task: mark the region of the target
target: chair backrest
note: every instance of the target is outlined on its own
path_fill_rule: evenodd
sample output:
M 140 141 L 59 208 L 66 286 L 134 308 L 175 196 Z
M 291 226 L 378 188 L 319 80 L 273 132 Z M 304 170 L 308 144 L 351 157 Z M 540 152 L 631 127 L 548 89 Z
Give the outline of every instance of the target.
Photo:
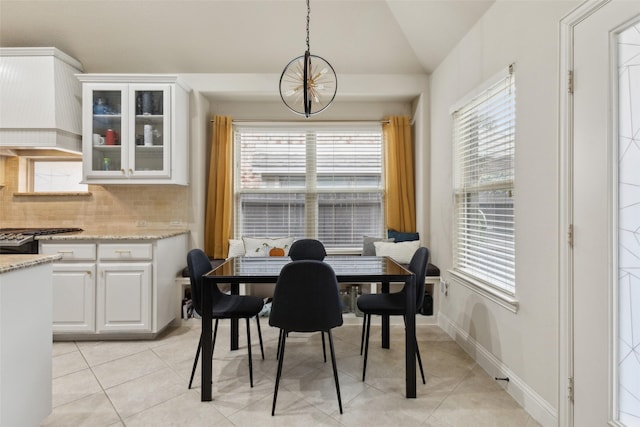
M 326 255 L 326 251 L 324 245 L 319 240 L 311 239 L 301 239 L 294 242 L 293 243 L 289 251 L 289 257 L 293 260 L 317 260 L 322 261 Z
M 199 315 L 202 315 L 201 306 L 202 308 L 201 302 L 202 276 L 212 270 L 211 262 L 205 252 L 197 248 L 189 251 L 187 255 L 187 263 L 190 279 L 191 296 L 194 309 Z M 213 303 L 214 304 L 221 293 L 217 286 L 212 285 Z
M 269 321 L 269 325 L 289 331 L 302 332 L 327 331 L 332 328 L 342 325 L 343 321 L 338 285 L 335 273 L 331 266 L 321 261 L 313 260 L 301 260 L 290 262 L 282 268 L 275 287 Z
M 413 255 L 408 268 L 411 271 L 415 274 L 416 286 L 415 285 L 416 293 L 416 310 L 420 310 L 424 302 L 425 290 L 425 280 L 430 254 L 428 248 L 424 247 L 420 247 Z

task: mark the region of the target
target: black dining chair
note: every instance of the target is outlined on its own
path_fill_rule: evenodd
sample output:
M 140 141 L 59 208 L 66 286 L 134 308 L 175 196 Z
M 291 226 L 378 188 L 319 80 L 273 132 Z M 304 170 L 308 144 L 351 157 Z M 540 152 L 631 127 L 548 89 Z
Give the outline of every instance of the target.
M 263 344 L 258 313 L 262 310 L 264 303 L 261 298 L 253 296 L 229 295 L 220 291 L 217 285 L 212 285 L 212 319 L 215 319 L 215 324 L 212 343 L 212 356 L 215 345 L 219 319 L 246 319 L 247 340 L 250 384 L 253 388 L 253 377 L 250 329 L 249 319 L 255 316 L 257 326 L 261 352 L 264 360 Z M 205 253 L 200 249 L 192 249 L 187 256 L 187 264 L 190 276 L 191 294 L 194 310 L 202 317 L 201 293 L 203 276 L 211 270 L 211 262 Z M 201 333 L 189 383 L 189 389 L 191 388 L 201 349 L 203 339 Z
M 279 355 L 272 409 L 272 417 L 275 413 L 279 382 L 281 377 L 288 332 L 300 332 L 304 333 L 322 331 L 328 335 L 334 378 L 340 411 L 342 415 L 342 406 L 332 333 L 332 329 L 343 324 L 342 311 L 337 281 L 335 273 L 331 266 L 321 261 L 313 260 L 300 260 L 289 263 L 282 268 L 276 284 L 269 321 L 270 326 L 280 328 L 281 336 L 279 343 Z
M 322 261 L 325 257 L 327 255 L 325 247 L 321 241 L 313 239 L 301 239 L 294 242 L 289 250 L 288 256 L 294 261 L 299 260 L 317 260 Z
M 293 242 L 288 254 L 293 261 L 302 260 L 314 260 L 323 261 L 326 255 L 327 255 L 326 250 L 322 242 L 315 239 L 301 239 Z M 326 363 L 326 346 L 324 333 L 321 333 L 324 363 Z M 279 343 L 282 338 L 282 330 L 280 330 Z M 279 345 L 278 350 L 277 359 L 279 356 Z
M 361 355 L 362 353 L 364 344 L 364 358 L 362 380 L 365 380 L 368 352 L 371 318 L 372 315 L 403 316 L 406 325 L 406 301 L 405 286 L 401 291 L 393 293 L 386 293 L 363 295 L 357 299 L 357 307 L 364 313 L 364 318 L 361 342 Z M 415 276 L 416 306 L 416 313 L 420 310 L 424 302 L 425 284 L 425 279 L 429 258 L 429 250 L 424 247 L 420 247 L 413 255 L 408 268 Z M 417 338 L 413 337 L 416 341 L 416 354 L 422 378 L 423 384 L 426 383 L 418 345 Z M 365 339 L 365 329 L 366 331 L 366 342 Z

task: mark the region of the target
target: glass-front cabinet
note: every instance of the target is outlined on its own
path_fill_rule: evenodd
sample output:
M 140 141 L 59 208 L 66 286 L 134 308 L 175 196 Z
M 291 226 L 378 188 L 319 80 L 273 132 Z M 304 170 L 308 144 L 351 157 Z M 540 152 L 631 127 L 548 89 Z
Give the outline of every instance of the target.
M 139 184 L 169 183 L 187 185 L 188 106 L 188 92 L 172 78 L 170 82 L 160 83 L 166 76 L 78 75 L 83 84 L 83 138 L 84 178 L 87 183 L 102 184 L 134 183 Z

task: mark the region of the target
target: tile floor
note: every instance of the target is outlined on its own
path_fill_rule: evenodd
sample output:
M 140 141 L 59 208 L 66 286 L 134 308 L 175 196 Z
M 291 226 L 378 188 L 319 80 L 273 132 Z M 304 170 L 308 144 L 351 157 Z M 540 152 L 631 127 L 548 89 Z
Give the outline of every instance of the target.
M 254 388 L 249 387 L 245 332 L 240 335 L 240 351 L 228 351 L 229 333 L 228 321 L 221 322 L 213 363 L 214 381 L 212 402 L 200 402 L 199 368 L 191 391 L 187 387 L 200 330 L 200 323 L 196 320 L 182 321 L 154 341 L 121 341 L 55 342 L 53 346 L 53 410 L 42 426 L 275 426 L 414 426 L 429 427 L 484 426 L 533 427 L 539 425 L 453 341 L 437 326 L 418 325 L 418 337 L 425 369 L 426 385 L 418 382 L 416 399 L 405 399 L 404 394 L 404 334 L 401 326 L 391 326 L 391 350 L 380 349 L 379 327 L 372 326 L 371 339 L 366 383 L 361 381 L 362 358 L 359 354 L 361 326 L 347 325 L 333 330 L 344 414 L 339 413 L 330 361 L 323 364 L 320 334 L 292 334 L 288 340 L 275 417 L 270 414 L 277 363 L 275 357 L 278 332 L 267 325 L 267 318 L 261 321 L 265 348 L 265 361 L 260 358 L 255 322 L 251 321 L 254 359 Z

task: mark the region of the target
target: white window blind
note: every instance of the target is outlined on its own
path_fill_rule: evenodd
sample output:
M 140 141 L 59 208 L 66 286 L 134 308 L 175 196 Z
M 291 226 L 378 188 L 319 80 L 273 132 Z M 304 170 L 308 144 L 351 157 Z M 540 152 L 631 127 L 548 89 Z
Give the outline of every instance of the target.
M 361 248 L 363 235 L 380 236 L 384 230 L 383 219 L 382 139 L 381 125 L 350 125 L 293 127 L 288 125 L 261 127 L 242 124 L 235 126 L 236 177 L 235 182 L 235 236 L 288 236 L 318 238 L 329 248 Z
M 515 294 L 515 257 L 514 172 L 515 128 L 515 80 L 512 66 L 507 74 L 453 113 L 453 135 L 455 154 L 455 216 L 454 271 L 462 274 L 511 294 Z

